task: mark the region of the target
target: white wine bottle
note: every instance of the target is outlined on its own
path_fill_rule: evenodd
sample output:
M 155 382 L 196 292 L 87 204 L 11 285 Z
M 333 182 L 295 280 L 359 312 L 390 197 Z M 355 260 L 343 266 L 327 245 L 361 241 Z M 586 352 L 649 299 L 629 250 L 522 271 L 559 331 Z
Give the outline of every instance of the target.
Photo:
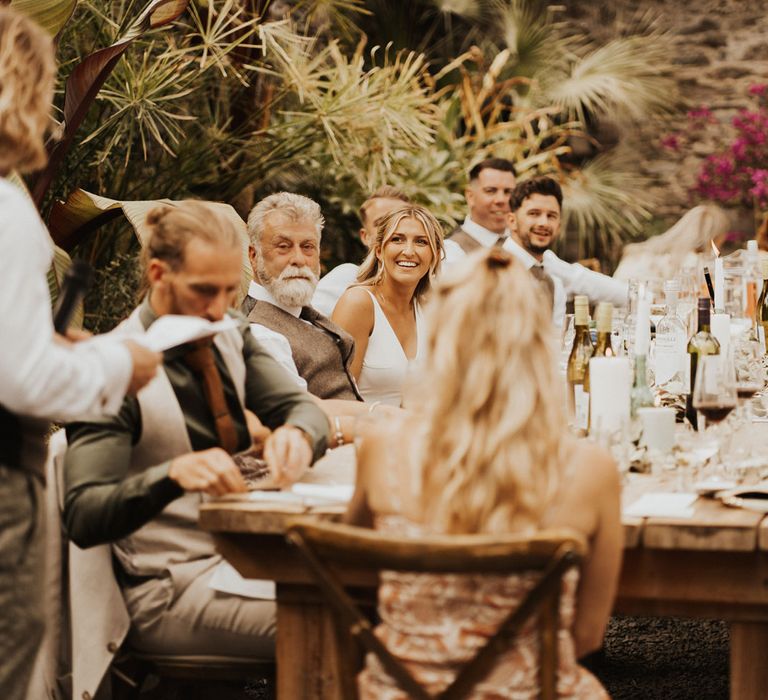
M 710 299 L 702 296 L 698 303 L 698 331 L 689 341 L 687 349 L 690 357 L 690 383 L 686 403 L 686 416 L 693 427 L 698 430 L 696 410 L 693 406 L 693 389 L 695 385 L 696 373 L 699 358 L 703 356 L 720 354 L 720 345 L 717 339 L 710 331 Z
M 574 323 L 575 333 L 572 347 L 567 366 L 567 375 L 571 413 L 573 420 L 573 425 L 576 429 L 586 431 L 589 424 L 589 394 L 584 385 L 587 374 L 589 361 L 594 351 L 589 328 L 589 305 L 587 297 L 579 295 L 574 298 Z
M 688 391 L 688 358 L 687 353 L 688 333 L 684 324 L 677 314 L 677 307 L 680 284 L 675 280 L 670 280 L 664 283 L 664 289 L 666 300 L 666 313 L 657 323 L 655 340 L 654 365 L 655 384 L 657 388 L 672 394 L 680 395 Z

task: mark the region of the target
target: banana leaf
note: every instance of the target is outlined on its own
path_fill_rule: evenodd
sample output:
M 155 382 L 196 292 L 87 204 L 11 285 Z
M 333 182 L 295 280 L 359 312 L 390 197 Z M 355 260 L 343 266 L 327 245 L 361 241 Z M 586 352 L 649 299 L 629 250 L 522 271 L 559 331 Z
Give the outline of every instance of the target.
M 57 35 L 66 24 L 75 10 L 78 0 L 11 0 L 10 5 L 34 20 L 53 36 Z
M 162 203 L 174 206 L 177 202 L 167 199 L 136 201 L 119 201 L 77 189 L 71 193 L 66 202 L 56 201 L 52 208 L 49 221 L 50 230 L 57 240 L 68 241 L 77 240 L 115 218 L 124 217 L 131 225 L 140 243 L 143 247 L 149 239 L 150 231 L 146 223 L 147 213 Z M 248 253 L 249 240 L 245 222 L 229 204 L 216 202 L 209 203 L 218 208 L 236 227 L 240 235 L 242 250 L 242 267 L 241 284 L 238 302 L 242 301 L 247 293 L 252 274 Z
M 49 146 L 49 157 L 47 165 L 36 178 L 32 191 L 34 202 L 40 207 L 54 177 L 73 141 L 75 135 L 92 105 L 99 91 L 123 54 L 136 39 L 149 30 L 158 28 L 172 22 L 186 10 L 189 0 L 152 0 L 144 10 L 115 43 L 86 56 L 74 69 L 65 84 L 64 127 L 62 139 Z

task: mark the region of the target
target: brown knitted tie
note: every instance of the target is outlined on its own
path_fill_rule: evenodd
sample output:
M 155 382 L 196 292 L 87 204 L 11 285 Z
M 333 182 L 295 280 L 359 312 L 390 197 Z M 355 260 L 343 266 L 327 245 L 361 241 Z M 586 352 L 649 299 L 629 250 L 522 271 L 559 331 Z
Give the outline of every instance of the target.
M 554 283 L 551 277 L 544 269 L 543 265 L 539 264 L 531 266 L 530 271 L 534 278 L 536 278 L 546 291 L 548 295 L 550 306 L 552 306 L 554 301 Z
M 201 340 L 191 343 L 192 350 L 185 355 L 185 361 L 189 367 L 202 377 L 205 397 L 214 418 L 216 431 L 221 447 L 232 455 L 237 449 L 238 441 L 236 428 L 226 402 L 220 374 L 216 367 L 211 338 Z

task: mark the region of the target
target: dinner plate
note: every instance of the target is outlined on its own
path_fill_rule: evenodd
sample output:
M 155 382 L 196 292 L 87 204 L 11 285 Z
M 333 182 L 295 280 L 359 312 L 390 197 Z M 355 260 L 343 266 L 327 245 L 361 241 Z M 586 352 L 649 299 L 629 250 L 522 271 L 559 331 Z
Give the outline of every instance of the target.
M 728 490 L 732 490 L 737 487 L 737 483 L 735 481 L 713 478 L 702 480 L 693 484 L 693 488 L 698 495 L 703 496 L 713 496 L 719 492 Z
M 720 500 L 727 506 L 744 508 L 762 513 L 768 513 L 768 488 L 762 487 L 747 487 L 724 492 L 719 495 Z

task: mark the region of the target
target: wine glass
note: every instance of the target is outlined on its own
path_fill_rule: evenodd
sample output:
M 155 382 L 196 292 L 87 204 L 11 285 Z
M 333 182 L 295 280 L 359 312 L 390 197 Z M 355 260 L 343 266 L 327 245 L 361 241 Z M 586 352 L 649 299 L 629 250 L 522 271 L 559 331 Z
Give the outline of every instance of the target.
M 734 367 L 727 357 L 718 355 L 705 355 L 698 358 L 693 398 L 693 405 L 706 420 L 706 428 L 719 423 L 737 406 L 737 387 Z

